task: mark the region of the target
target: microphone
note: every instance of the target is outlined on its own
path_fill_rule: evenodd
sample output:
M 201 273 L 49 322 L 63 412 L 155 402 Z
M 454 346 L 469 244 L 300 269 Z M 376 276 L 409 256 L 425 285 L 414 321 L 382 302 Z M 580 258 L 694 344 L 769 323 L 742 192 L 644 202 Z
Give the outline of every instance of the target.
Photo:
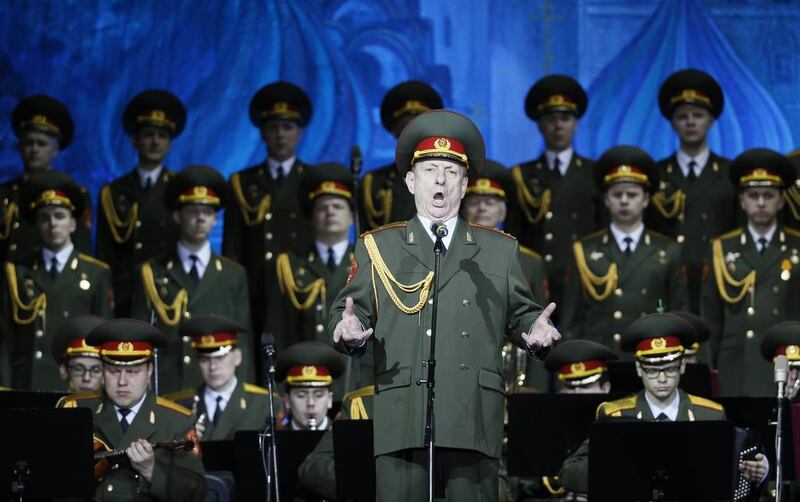
M 785 387 L 788 380 L 788 358 L 784 355 L 779 355 L 776 359 L 774 370 L 774 380 L 778 385 L 778 399 L 784 399 Z
M 270 333 L 262 333 L 261 338 L 262 353 L 269 359 L 275 358 L 276 350 L 276 346 L 274 336 Z
M 431 223 L 430 231 L 438 238 L 441 239 L 447 236 L 449 232 L 447 226 L 443 222 L 439 221 L 435 221 Z

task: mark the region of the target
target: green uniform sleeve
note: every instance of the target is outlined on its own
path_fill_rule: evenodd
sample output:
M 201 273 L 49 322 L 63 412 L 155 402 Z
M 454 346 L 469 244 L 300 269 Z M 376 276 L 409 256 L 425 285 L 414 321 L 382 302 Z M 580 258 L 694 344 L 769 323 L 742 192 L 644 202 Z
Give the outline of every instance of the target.
M 576 451 L 565 460 L 559 473 L 558 477 L 561 485 L 568 492 L 587 494 L 588 490 L 589 452 L 589 441 L 586 439 Z
M 206 490 L 204 476 L 204 471 L 201 460 L 190 452 L 182 451 L 174 452 L 160 449 L 155 451 L 155 464 L 152 479 L 149 483 L 141 476 L 139 476 L 139 485 L 143 492 L 160 501 L 202 501 Z M 190 425 L 186 429 L 187 433 L 192 421 L 188 416 L 185 422 Z
M 719 350 L 721 341 L 723 320 L 723 301 L 720 296 L 717 287 L 713 270 L 713 255 L 709 249 L 704 268 L 704 277 L 702 286 L 701 307 L 701 315 L 708 325 L 710 332 L 710 344 L 712 355 L 712 364 L 714 368 L 718 367 Z
M 328 324 L 328 335 L 332 338 L 335 327 L 342 318 L 347 298 L 351 297 L 353 301 L 354 313 L 366 329 L 374 327 L 377 316 L 377 311 L 374 296 L 371 271 L 371 262 L 363 242 L 363 238 L 358 238 L 355 249 L 354 264 L 351 268 L 351 276 L 348 283 L 338 294 L 332 304 Z M 341 341 L 334 346 L 345 354 L 361 356 L 365 351 L 366 343 L 362 348 L 352 349 Z M 356 273 L 352 272 L 353 267 L 356 267 Z

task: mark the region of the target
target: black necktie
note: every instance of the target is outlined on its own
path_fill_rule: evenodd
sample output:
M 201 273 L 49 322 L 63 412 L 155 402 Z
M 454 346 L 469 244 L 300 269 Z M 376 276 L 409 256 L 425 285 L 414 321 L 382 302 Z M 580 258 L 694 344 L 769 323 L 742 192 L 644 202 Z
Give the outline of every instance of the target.
M 223 398 L 220 394 L 216 398 L 216 408 L 214 413 L 213 422 L 214 425 L 217 425 L 220 419 L 223 412 L 223 410 L 221 406 L 221 402 Z
M 50 268 L 49 272 L 51 279 L 55 280 L 57 277 L 59 273 L 58 268 L 58 260 L 55 255 L 51 259 L 50 264 Z
M 627 236 L 622 240 L 624 241 L 626 245 L 624 251 L 625 256 L 629 256 L 633 253 L 632 246 L 633 239 L 629 236 Z
M 663 422 L 671 422 L 670 418 L 663 412 L 656 417 L 656 421 Z
M 198 263 L 199 259 L 196 255 L 193 254 L 189 256 L 192 261 L 192 265 L 189 272 L 189 276 L 194 283 L 194 285 L 198 283 L 200 279 L 198 267 Z
M 562 176 L 560 168 L 561 163 L 559 158 L 557 155 L 554 159 L 553 164 L 553 172 L 554 176 L 558 179 L 562 179 Z
M 121 429 L 122 427 L 123 434 L 126 433 L 129 428 L 130 425 L 126 417 L 132 410 L 125 408 L 120 408 L 118 411 L 122 417 L 120 421 Z
M 144 191 L 148 191 L 152 186 L 152 178 L 149 176 L 147 176 L 144 181 L 143 189 Z
M 691 160 L 688 165 L 689 170 L 688 171 L 688 175 L 687 177 L 688 181 L 692 182 L 696 180 L 697 176 L 696 170 L 697 166 L 697 163 L 693 160 Z
M 278 164 L 277 167 L 276 172 L 275 181 L 279 182 L 283 180 L 284 178 L 284 169 L 282 164 Z
M 758 242 L 760 246 L 759 250 L 759 254 L 763 255 L 765 251 L 768 244 L 768 240 L 764 237 L 758 238 Z
M 328 248 L 327 267 L 328 267 L 330 271 L 335 271 L 337 265 L 336 263 L 334 249 L 331 247 Z

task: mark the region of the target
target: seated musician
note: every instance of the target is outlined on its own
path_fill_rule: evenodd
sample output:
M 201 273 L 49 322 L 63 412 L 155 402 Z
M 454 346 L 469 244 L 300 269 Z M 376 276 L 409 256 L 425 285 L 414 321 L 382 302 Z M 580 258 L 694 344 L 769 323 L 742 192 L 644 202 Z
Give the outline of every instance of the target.
M 187 501 L 202 500 L 205 490 L 202 462 L 189 451 L 177 451 L 157 444 L 185 439 L 193 424 L 189 410 L 154 394 L 148 387 L 154 370 L 153 355 L 155 347 L 163 347 L 167 342 L 162 332 L 144 322 L 131 319 L 117 319 L 100 324 L 87 337 L 88 344 L 98 347 L 103 365 L 104 391 L 71 395 L 61 400 L 58 405 L 62 407 L 90 406 L 94 408 L 94 440 L 110 450 L 124 450 L 125 456 L 108 470 L 97 487 L 96 498 L 151 501 Z
M 52 356 L 59 364 L 59 371 L 62 379 L 66 382 L 67 390 L 71 393 L 77 393 L 97 391 L 101 390 L 103 368 L 98 348 L 87 344 L 85 339 L 92 330 L 107 320 L 96 316 L 87 315 L 74 317 L 65 322 L 59 329 L 52 343 Z
M 654 421 L 684 421 L 725 420 L 724 408 L 716 402 L 686 393 L 679 388 L 680 379 L 685 370 L 684 350 L 695 342 L 694 328 L 685 320 L 672 314 L 658 313 L 645 316 L 631 323 L 622 335 L 621 350 L 634 353 L 637 375 L 641 378 L 644 389 L 635 394 L 619 400 L 601 403 L 597 410 L 597 420 L 621 418 Z M 560 483 L 569 491 L 583 494 L 588 493 L 589 442 L 585 441 L 573 455 L 566 459 L 559 474 Z M 766 457 L 759 453 L 754 460 L 744 461 L 739 466 L 743 476 L 752 482 L 761 482 L 766 478 L 769 466 Z

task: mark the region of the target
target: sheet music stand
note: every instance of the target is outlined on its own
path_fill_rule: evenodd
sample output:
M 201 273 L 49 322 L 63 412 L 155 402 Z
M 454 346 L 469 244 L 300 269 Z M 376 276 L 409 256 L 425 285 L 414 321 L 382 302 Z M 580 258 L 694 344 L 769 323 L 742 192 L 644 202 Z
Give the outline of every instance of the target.
M 63 392 L 27 391 L 10 390 L 0 392 L 0 409 L 23 408 L 43 408 L 50 409 L 54 408 L 58 400 L 68 394 Z
M 376 494 L 373 431 L 373 420 L 338 420 L 333 423 L 333 439 L 335 462 L 336 483 L 337 499 L 343 501 L 369 502 L 375 500 Z
M 626 395 L 638 392 L 642 389 L 641 379 L 636 373 L 634 361 L 609 361 L 608 366 L 608 373 L 612 391 Z M 702 397 L 711 398 L 711 375 L 708 365 L 700 363 L 686 364 L 686 369 L 680 380 L 680 388 L 686 392 Z
M 325 431 L 296 431 L 278 430 L 276 436 L 278 464 L 279 486 L 281 500 L 291 501 L 298 495 L 297 480 L 297 471 L 299 466 L 308 455 L 316 446 Z M 237 488 L 237 500 L 260 501 L 265 499 L 265 480 L 262 459 L 258 446 L 258 439 L 259 431 L 238 431 L 235 435 L 235 468 L 234 472 Z
M 554 394 L 512 393 L 508 398 L 508 429 L 507 468 L 510 476 L 550 476 L 558 473 L 564 460 L 587 438 L 594 419 L 597 406 L 602 402 L 613 400 L 620 396 L 608 394 Z M 538 434 L 531 434 L 531 430 L 547 432 Z
M 589 472 L 589 491 L 592 502 L 643 500 L 648 501 L 693 501 L 697 500 L 710 501 L 731 500 L 738 465 L 735 461 L 735 429 L 729 421 L 671 422 L 667 423 L 620 420 L 608 420 L 592 424 L 590 439 Z
M 5 500 L 14 499 L 68 497 L 93 498 L 95 493 L 93 446 L 92 435 L 93 431 L 91 410 L 85 409 L 52 409 L 0 409 L 0 489 L 0 495 Z M 16 476 L 15 470 L 21 473 Z

